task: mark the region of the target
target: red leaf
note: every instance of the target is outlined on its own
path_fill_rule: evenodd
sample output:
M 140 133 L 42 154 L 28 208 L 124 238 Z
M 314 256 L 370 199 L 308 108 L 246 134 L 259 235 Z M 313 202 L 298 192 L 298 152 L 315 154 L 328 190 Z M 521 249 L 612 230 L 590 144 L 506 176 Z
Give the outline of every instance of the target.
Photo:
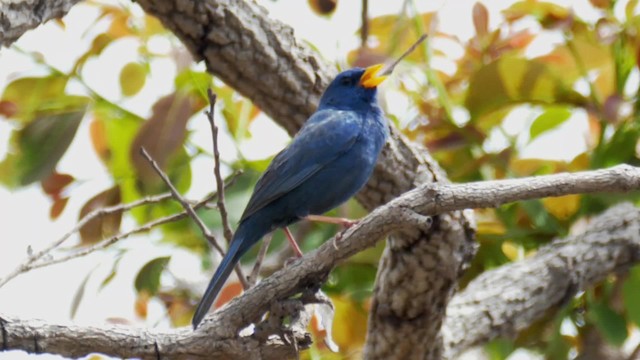
M 2 115 L 7 118 L 9 118 L 16 114 L 18 110 L 18 108 L 16 104 L 10 101 L 2 100 L 4 101 L 0 101 L 0 115 Z
M 214 308 L 216 309 L 222 306 L 228 302 L 235 297 L 241 294 L 243 290 L 242 285 L 238 282 L 234 282 L 227 285 L 221 290 L 220 294 L 214 304 Z
M 41 185 L 44 192 L 48 195 L 56 197 L 60 197 L 61 191 L 67 186 L 74 181 L 74 177 L 68 174 L 64 174 L 60 173 L 54 171 L 51 175 L 41 181 Z
M 108 146 L 108 142 L 106 133 L 106 129 L 103 121 L 99 119 L 94 119 L 90 124 L 90 136 L 94 150 L 100 158 L 102 160 L 105 162 L 110 158 L 111 152 Z

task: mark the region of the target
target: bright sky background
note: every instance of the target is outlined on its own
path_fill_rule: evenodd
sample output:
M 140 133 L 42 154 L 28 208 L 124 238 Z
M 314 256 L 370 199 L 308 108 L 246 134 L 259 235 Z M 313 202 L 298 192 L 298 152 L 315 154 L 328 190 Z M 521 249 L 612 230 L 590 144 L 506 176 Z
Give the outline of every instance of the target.
M 189 253 L 166 246 L 162 247 L 148 240 L 154 237 L 152 233 L 121 242 L 118 247 L 130 249 L 120 265 L 118 275 L 111 285 L 98 293 L 98 286 L 111 269 L 113 252 L 100 253 L 64 264 L 30 272 L 16 278 L 0 289 L 0 312 L 14 316 L 43 319 L 54 322 L 69 322 L 70 305 L 78 287 L 89 271 L 94 271 L 74 322 L 81 324 L 100 324 L 110 317 L 136 319 L 133 310 L 134 297 L 133 278 L 147 260 L 164 255 L 171 255 L 170 271 L 181 278 L 204 287 L 210 276 L 201 272 L 199 261 Z M 55 223 L 48 220 L 50 202 L 37 184 L 12 192 L 0 186 L 0 223 L 4 235 L 0 241 L 0 279 L 26 258 L 28 245 L 37 251 L 64 234 L 74 226 L 80 208 L 87 199 L 112 185 L 108 175 L 89 144 L 88 121 L 84 121 L 67 153 L 58 166 L 59 172 L 67 172 L 84 181 L 72 189 L 73 195 L 62 216 Z M 272 16 L 294 27 L 297 36 L 314 44 L 327 59 L 343 61 L 348 51 L 355 48 L 359 41 L 356 32 L 359 26 L 360 1 L 342 0 L 332 18 L 326 19 L 311 13 L 306 1 L 294 0 L 260 1 L 270 10 Z M 47 62 L 63 70 L 68 70 L 76 56 L 86 48 L 87 40 L 80 36 L 95 19 L 97 14 L 94 8 L 81 4 L 75 6 L 64 20 L 68 31 L 51 22 L 23 36 L 15 45 L 25 50 L 37 50 L 45 54 Z M 554 132 L 542 136 L 522 153 L 527 156 L 569 160 L 585 149 L 586 115 L 578 113 Z M 86 81 L 107 98 L 117 100 L 120 95 L 118 78 L 121 67 L 135 57 L 136 43 L 124 41 L 108 49 L 101 59 L 86 64 Z M 471 12 L 475 0 L 435 1 L 416 1 L 421 10 L 439 12 L 439 30 L 467 40 L 474 33 Z M 169 60 L 157 60 L 152 63 L 151 74 L 143 91 L 133 98 L 124 102 L 124 106 L 142 116 L 148 116 L 153 99 L 172 90 L 175 68 Z M 263 158 L 280 150 L 288 140 L 287 134 L 264 118 L 252 125 L 253 139 L 243 147 L 248 157 Z M 0 92 L 10 80 L 20 76 L 40 74 L 29 58 L 3 48 L 0 52 Z M 187 196 L 195 199 L 212 190 L 215 184 L 211 176 L 211 166 L 205 158 L 193 163 L 193 184 Z M 515 137 L 538 114 L 521 110 L 512 114 L 504 130 Z M 374 0 L 370 2 L 370 16 L 399 12 L 402 1 Z M 509 0 L 483 0 L 490 13 L 490 28 L 501 24 L 500 11 L 515 1 Z M 155 303 L 150 306 L 148 321 L 138 320 L 136 326 L 166 326 L 162 305 Z M 209 149 L 210 138 L 206 120 L 190 121 L 190 127 L 196 131 L 197 142 Z M 594 19 L 587 0 L 554 2 L 571 7 L 584 19 Z M 0 118 L 0 158 L 4 157 L 12 126 Z M 532 55 L 544 53 L 555 40 L 552 36 L 538 39 L 529 49 Z M 405 100 L 390 92 L 386 103 L 396 113 L 407 106 Z M 229 137 L 223 137 L 222 157 L 235 157 Z M 461 55 L 461 50 L 436 41 L 435 45 L 455 56 Z M 25 359 L 25 353 L 0 353 L 0 359 Z M 453 71 L 452 64 L 445 61 L 435 61 L 433 65 L 446 71 Z M 500 147 L 505 138 L 496 135 L 492 146 Z M 161 41 L 152 45 L 162 49 L 169 45 Z M 60 357 L 46 355 L 34 358 L 55 359 Z M 123 228 L 131 228 L 134 224 L 123 222 Z

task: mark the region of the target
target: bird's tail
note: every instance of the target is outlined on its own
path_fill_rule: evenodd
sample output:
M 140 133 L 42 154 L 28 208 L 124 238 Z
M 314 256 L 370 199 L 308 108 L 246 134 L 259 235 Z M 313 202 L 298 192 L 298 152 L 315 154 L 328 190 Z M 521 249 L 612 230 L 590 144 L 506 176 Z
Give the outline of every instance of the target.
M 206 290 L 194 314 L 192 322 L 193 328 L 196 329 L 199 324 L 209 311 L 219 292 L 241 257 L 249 248 L 263 236 L 265 232 L 261 231 L 256 231 L 256 227 L 251 224 L 241 224 L 238 228 L 235 234 L 228 250 L 217 269 Z

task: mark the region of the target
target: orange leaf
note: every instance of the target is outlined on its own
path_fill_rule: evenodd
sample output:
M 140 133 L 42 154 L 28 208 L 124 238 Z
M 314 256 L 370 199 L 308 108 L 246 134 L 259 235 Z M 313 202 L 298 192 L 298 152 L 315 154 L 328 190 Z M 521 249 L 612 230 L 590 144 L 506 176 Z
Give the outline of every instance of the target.
M 149 294 L 145 291 L 143 291 L 139 293 L 135 301 L 134 306 L 134 307 L 135 314 L 144 319 L 146 319 L 148 312 L 148 302 L 150 298 Z
M 215 309 L 219 308 L 228 302 L 235 297 L 241 294 L 243 290 L 242 285 L 238 282 L 234 282 L 225 286 L 220 293 L 214 305 Z
M 102 161 L 106 162 L 109 158 L 111 153 L 108 146 L 108 142 L 106 133 L 106 129 L 103 121 L 99 119 L 94 119 L 90 124 L 90 136 L 94 150 Z
M 60 198 L 55 200 L 50 209 L 50 219 L 53 220 L 57 219 L 61 214 L 66 206 L 69 199 L 70 198 L 66 197 L 64 198 Z

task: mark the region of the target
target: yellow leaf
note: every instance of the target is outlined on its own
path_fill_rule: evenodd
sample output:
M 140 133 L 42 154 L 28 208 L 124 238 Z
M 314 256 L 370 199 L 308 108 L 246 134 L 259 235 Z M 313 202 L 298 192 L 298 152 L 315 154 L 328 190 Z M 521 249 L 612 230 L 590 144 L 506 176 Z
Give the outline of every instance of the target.
M 561 220 L 567 219 L 577 212 L 579 208 L 580 204 L 580 195 L 568 195 L 566 196 L 558 197 L 546 198 L 542 200 L 543 205 L 547 211 L 555 217 Z
M 176 327 L 186 326 L 190 324 L 193 314 L 192 306 L 191 308 L 186 302 L 185 299 L 181 299 L 181 301 L 176 301 L 172 302 L 168 308 L 168 313 L 171 320 L 173 326 Z
M 510 241 L 506 241 L 502 243 L 501 249 L 505 256 L 512 261 L 515 261 L 521 258 L 521 247 L 518 245 Z
M 583 152 L 575 157 L 568 165 L 568 170 L 573 172 L 578 171 L 586 170 L 589 168 L 590 162 L 589 155 L 585 152 Z
M 141 89 L 145 85 L 147 73 L 145 68 L 141 63 L 132 62 L 125 65 L 122 70 L 120 74 L 120 84 L 123 95 L 128 97 L 137 94 Z
M 496 217 L 494 209 L 479 209 L 474 212 L 476 217 L 477 225 L 477 233 L 485 235 L 503 235 L 506 231 L 504 225 Z
M 549 160 L 537 159 L 533 159 L 530 158 L 526 159 L 512 159 L 512 160 L 509 166 L 514 173 L 519 176 L 530 176 L 539 172 L 548 166 Z
M 335 314 L 333 330 L 334 330 L 333 336 L 335 341 L 339 346 L 342 353 L 350 353 L 361 348 L 364 343 L 365 337 L 367 330 L 367 313 L 355 302 L 347 297 L 342 296 L 331 298 L 335 307 Z
M 506 230 L 503 224 L 497 221 L 482 221 L 477 223 L 477 233 L 485 235 L 503 235 Z

